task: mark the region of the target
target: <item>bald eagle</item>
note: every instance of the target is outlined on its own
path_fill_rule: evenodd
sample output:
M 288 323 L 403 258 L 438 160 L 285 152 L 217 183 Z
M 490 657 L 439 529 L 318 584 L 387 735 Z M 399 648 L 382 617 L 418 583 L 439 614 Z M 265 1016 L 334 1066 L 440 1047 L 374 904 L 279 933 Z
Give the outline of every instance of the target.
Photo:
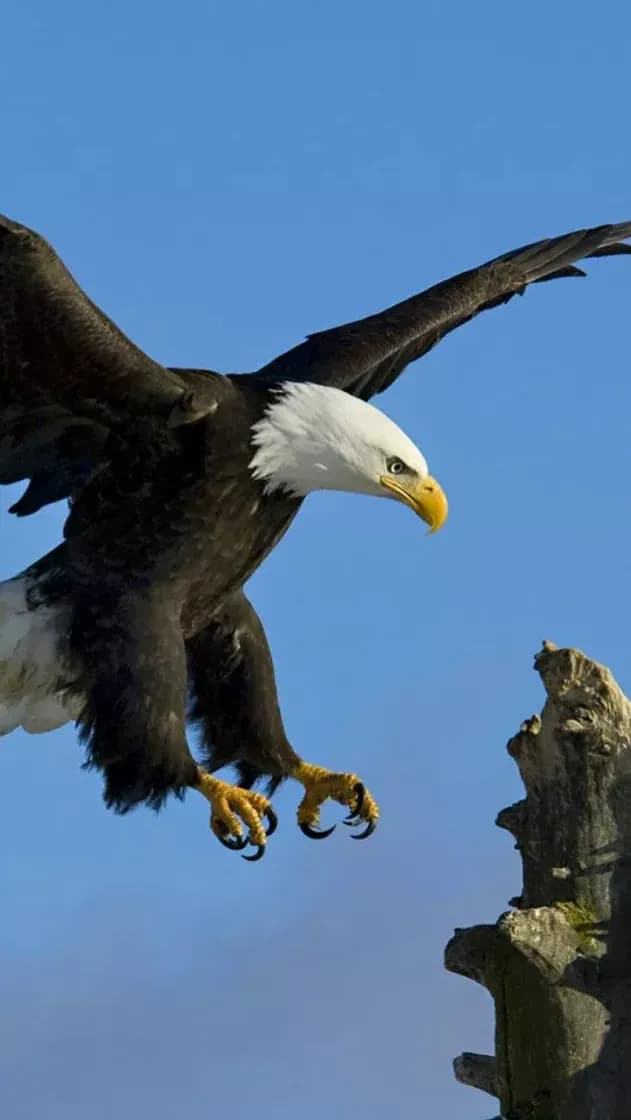
M 286 532 L 307 494 L 319 488 L 364 493 L 404 502 L 436 532 L 447 518 L 447 500 L 420 450 L 391 420 L 367 402 L 452 329 L 542 280 L 585 275 L 574 263 L 582 258 L 630 253 L 631 222 L 583 230 L 516 249 L 367 318 L 318 333 L 253 373 L 230 375 L 190 369 L 166 369 L 139 350 L 84 294 L 46 240 L 19 223 L 0 217 L 0 483 L 29 482 L 11 512 L 24 517 L 61 498 L 70 501 L 63 543 L 15 577 L 0 584 L 0 735 L 20 726 L 31 733 L 45 731 L 75 720 L 86 749 L 86 763 L 103 773 L 105 804 L 122 813 L 141 803 L 159 809 L 167 797 L 195 789 L 208 799 L 213 833 L 234 851 L 251 844 L 258 860 L 277 821 L 269 799 L 281 780 L 294 778 L 304 789 L 296 817 L 306 835 L 320 839 L 333 831 L 319 828 L 320 807 L 329 798 L 345 806 L 362 839 L 375 830 L 378 806 L 357 774 L 333 772 L 303 760 L 286 737 L 279 708 L 272 660 L 261 622 L 243 591 L 244 584 Z M 187 742 L 187 721 L 200 727 L 202 760 L 194 759 Z M 236 767 L 238 785 L 220 780 L 214 773 L 228 763 Z M 263 776 L 269 780 L 266 795 L 252 788 Z

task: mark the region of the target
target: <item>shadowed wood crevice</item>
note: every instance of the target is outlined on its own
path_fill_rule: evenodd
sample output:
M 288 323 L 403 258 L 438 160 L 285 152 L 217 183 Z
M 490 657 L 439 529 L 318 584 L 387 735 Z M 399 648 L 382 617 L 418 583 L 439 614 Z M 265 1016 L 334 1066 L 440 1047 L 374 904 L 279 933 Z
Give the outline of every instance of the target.
M 514 836 L 523 864 L 523 892 L 510 902 L 516 907 L 493 924 L 457 930 L 446 948 L 445 967 L 483 984 L 493 997 L 496 1017 L 495 1057 L 466 1053 L 454 1061 L 457 1080 L 497 1096 L 505 1120 L 628 1120 L 631 1110 L 631 705 L 608 670 L 574 649 L 562 649 L 546 643 L 534 662 L 548 695 L 541 715 L 526 720 L 508 744 L 525 786 L 527 797 L 499 813 L 496 824 Z

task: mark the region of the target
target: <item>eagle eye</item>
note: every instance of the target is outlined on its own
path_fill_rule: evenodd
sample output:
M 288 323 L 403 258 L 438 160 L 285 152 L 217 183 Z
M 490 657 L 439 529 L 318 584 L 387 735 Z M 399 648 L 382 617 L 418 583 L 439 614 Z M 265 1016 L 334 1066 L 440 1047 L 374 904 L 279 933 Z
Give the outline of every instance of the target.
M 401 474 L 407 470 L 405 463 L 397 457 L 390 457 L 387 461 L 387 468 L 389 473 L 395 475 Z

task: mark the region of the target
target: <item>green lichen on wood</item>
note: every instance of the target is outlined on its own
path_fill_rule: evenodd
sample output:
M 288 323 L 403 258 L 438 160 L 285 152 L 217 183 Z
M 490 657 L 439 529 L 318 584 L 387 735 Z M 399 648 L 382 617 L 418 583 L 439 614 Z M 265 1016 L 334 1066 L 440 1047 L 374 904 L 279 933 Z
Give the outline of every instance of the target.
M 601 944 L 595 932 L 601 921 L 600 917 L 592 906 L 584 900 L 578 899 L 577 900 L 556 902 L 553 907 L 562 914 L 569 925 L 578 936 L 577 949 L 584 955 L 599 955 L 602 950 Z

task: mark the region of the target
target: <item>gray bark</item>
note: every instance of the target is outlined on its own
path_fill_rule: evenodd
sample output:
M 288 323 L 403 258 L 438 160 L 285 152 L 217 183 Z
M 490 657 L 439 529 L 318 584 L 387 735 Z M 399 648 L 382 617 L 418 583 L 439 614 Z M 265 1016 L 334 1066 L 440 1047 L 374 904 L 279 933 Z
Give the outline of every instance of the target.
M 495 1057 L 466 1053 L 455 1060 L 456 1078 L 497 1097 L 505 1120 L 631 1120 L 631 706 L 608 670 L 577 651 L 546 644 L 534 663 L 548 694 L 542 714 L 526 721 L 508 746 L 526 788 L 525 799 L 499 813 L 496 824 L 513 834 L 523 863 L 523 892 L 497 923 L 456 931 L 446 950 L 446 968 L 482 983 L 495 1000 Z

